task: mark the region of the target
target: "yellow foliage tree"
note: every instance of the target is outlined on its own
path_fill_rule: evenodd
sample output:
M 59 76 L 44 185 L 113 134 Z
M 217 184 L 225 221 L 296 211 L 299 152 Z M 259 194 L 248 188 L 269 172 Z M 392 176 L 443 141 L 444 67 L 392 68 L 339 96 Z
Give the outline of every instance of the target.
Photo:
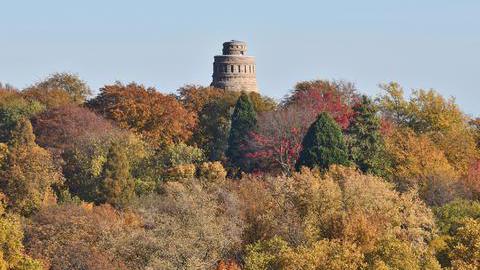
M 8 148 L 0 172 L 0 190 L 4 192 L 9 199 L 8 204 L 10 208 L 24 215 L 29 215 L 40 208 L 43 205 L 55 203 L 55 196 L 52 190 L 52 185 L 62 185 L 63 178 L 61 174 L 54 164 L 51 156 L 49 152 L 35 144 L 35 139 L 29 119 L 21 119 L 12 133 L 12 139 L 8 144 Z
M 22 243 L 23 237 L 23 232 L 19 217 L 17 215 L 5 213 L 5 204 L 4 206 L 5 195 L 0 192 L 0 270 L 39 270 L 43 269 L 41 263 L 32 259 L 25 254 L 24 248 Z
M 386 140 L 386 148 L 392 160 L 392 170 L 390 174 L 400 190 L 404 191 L 413 188 L 418 188 L 424 199 L 430 188 L 440 184 L 448 186 L 454 183 L 458 180 L 458 174 L 454 167 L 450 164 L 443 151 L 440 150 L 428 136 L 424 134 L 418 135 L 408 128 L 394 130 Z M 451 192 L 447 187 L 444 192 Z
M 444 153 L 446 158 L 453 168 L 460 172 L 466 172 L 472 161 L 478 158 L 478 151 L 476 147 L 476 136 L 474 130 L 469 123 L 471 119 L 463 113 L 455 102 L 454 98 L 446 99 L 434 90 L 414 90 L 409 100 L 405 99 L 402 87 L 396 83 L 392 83 L 381 86 L 387 93 L 378 99 L 380 107 L 385 117 L 399 126 L 411 128 L 415 133 L 425 135 Z

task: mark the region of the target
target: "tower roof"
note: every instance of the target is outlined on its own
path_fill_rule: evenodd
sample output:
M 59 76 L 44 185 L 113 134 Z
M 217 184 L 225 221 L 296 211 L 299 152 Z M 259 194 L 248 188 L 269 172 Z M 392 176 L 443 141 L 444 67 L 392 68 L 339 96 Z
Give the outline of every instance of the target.
M 223 43 L 223 49 L 222 51 L 223 55 L 245 55 L 247 50 L 247 43 L 242 41 L 235 40 L 231 40 Z

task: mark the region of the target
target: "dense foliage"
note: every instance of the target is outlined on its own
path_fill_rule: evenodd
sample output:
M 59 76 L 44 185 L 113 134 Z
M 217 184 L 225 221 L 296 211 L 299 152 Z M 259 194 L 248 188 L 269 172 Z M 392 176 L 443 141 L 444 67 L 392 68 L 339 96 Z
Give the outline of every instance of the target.
M 144 86 L 133 83 L 126 85 L 119 83 L 112 85 L 108 85 L 100 89 L 100 94 L 96 97 L 88 102 L 88 106 L 95 111 L 103 116 L 116 122 L 120 127 L 129 129 L 140 135 L 148 142 L 156 146 L 174 143 L 184 141 L 190 138 L 195 121 L 195 116 L 187 111 L 174 97 L 162 94 L 158 92 L 153 88 L 145 88 Z
M 250 134 L 255 131 L 257 123 L 255 110 L 247 94 L 243 93 L 238 99 L 233 112 L 230 131 L 228 139 L 228 147 L 226 151 L 226 156 L 229 160 L 232 167 L 237 168 L 242 172 L 247 172 L 251 170 L 251 163 L 249 159 L 246 155 L 246 147 L 247 143 L 250 139 Z
M 341 164 L 346 165 L 348 162 L 348 155 L 346 145 L 341 130 L 331 117 L 327 113 L 323 112 L 318 117 L 316 121 L 311 126 L 307 132 L 302 142 L 302 148 L 296 166 L 298 170 L 303 166 L 313 168 L 317 167 L 323 169 L 327 169 L 334 164 Z
M 350 269 L 355 270 L 384 269 L 455 270 L 480 268 L 480 120 L 464 114 L 452 98 L 446 99 L 434 90 L 414 90 L 409 98 L 398 83 L 382 85 L 384 93 L 374 98 L 361 95 L 352 83 L 320 80 L 299 82 L 288 96 L 278 102 L 255 93 L 234 92 L 188 84 L 169 96 L 137 83 L 105 85 L 94 98 L 87 84 L 75 74 L 57 73 L 22 90 L 0 83 L 0 270 L 76 269 L 80 270 L 157 269 L 211 269 L 224 270 L 305 269 Z

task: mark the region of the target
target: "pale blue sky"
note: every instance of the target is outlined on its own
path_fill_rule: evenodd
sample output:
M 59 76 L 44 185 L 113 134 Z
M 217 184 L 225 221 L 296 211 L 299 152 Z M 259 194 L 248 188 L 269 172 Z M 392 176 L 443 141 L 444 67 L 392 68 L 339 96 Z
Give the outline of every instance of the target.
M 213 55 L 221 53 L 221 42 L 232 39 L 245 40 L 249 45 L 249 53 L 257 58 L 257 77 L 262 94 L 278 98 L 284 97 L 297 81 L 315 79 L 343 79 L 354 82 L 362 92 L 372 95 L 379 93 L 377 84 L 396 80 L 406 88 L 434 88 L 447 96 L 454 96 L 465 111 L 473 115 L 480 115 L 480 90 L 478 81 L 480 77 L 480 0 L 422 0 L 292 1 L 200 1 L 171 0 L 163 1 L 79 0 L 75 1 L 59 0 L 0 0 L 0 80 L 22 88 L 56 71 L 67 71 L 77 73 L 96 91 L 101 86 L 119 80 L 125 82 L 136 81 L 156 88 L 163 92 L 170 92 L 187 83 L 206 85 L 210 84 Z

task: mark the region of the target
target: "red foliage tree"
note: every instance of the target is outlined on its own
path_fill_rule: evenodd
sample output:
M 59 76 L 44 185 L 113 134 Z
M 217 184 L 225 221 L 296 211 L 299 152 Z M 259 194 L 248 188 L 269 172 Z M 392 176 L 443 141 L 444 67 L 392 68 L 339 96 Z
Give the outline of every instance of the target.
M 351 84 L 343 82 L 314 81 L 302 82 L 297 84 L 291 95 L 284 100 L 282 106 L 278 110 L 261 114 L 258 117 L 258 131 L 251 135 L 250 152 L 247 156 L 259 160 L 259 169 L 289 174 L 294 170 L 294 166 L 301 150 L 301 142 L 310 125 L 314 122 L 319 113 L 324 112 L 328 112 L 343 129 L 347 128 L 353 113 L 352 107 L 357 102 L 358 96 L 355 89 Z
M 464 192 L 466 196 L 472 199 L 479 200 L 480 198 L 480 160 L 476 160 L 478 161 L 473 162 L 465 176 L 461 178 L 460 182 Z
M 249 148 L 254 150 L 247 154 L 247 157 L 259 160 L 260 169 L 287 173 L 290 174 L 294 171 L 294 167 L 300 153 L 302 140 L 304 135 L 308 129 L 312 118 L 315 116 L 313 111 L 300 109 L 298 106 L 290 106 L 276 111 L 269 112 L 262 114 L 258 117 L 258 130 L 252 133 Z
M 60 150 L 64 150 L 70 147 L 81 138 L 88 136 L 94 136 L 111 132 L 114 130 L 113 125 L 107 120 L 88 109 L 73 105 L 68 105 L 46 111 L 35 118 L 32 123 L 34 127 L 34 131 L 37 139 L 37 143 L 42 147 L 53 148 Z
M 309 124 L 313 122 L 319 113 L 324 112 L 328 112 L 343 129 L 347 128 L 350 120 L 353 115 L 352 107 L 358 102 L 358 95 L 353 84 L 341 81 L 334 81 L 334 82 L 319 80 L 314 81 L 308 81 L 297 83 L 291 95 L 284 100 L 284 106 L 298 105 L 298 108 L 305 110 L 312 111 L 313 118 Z

